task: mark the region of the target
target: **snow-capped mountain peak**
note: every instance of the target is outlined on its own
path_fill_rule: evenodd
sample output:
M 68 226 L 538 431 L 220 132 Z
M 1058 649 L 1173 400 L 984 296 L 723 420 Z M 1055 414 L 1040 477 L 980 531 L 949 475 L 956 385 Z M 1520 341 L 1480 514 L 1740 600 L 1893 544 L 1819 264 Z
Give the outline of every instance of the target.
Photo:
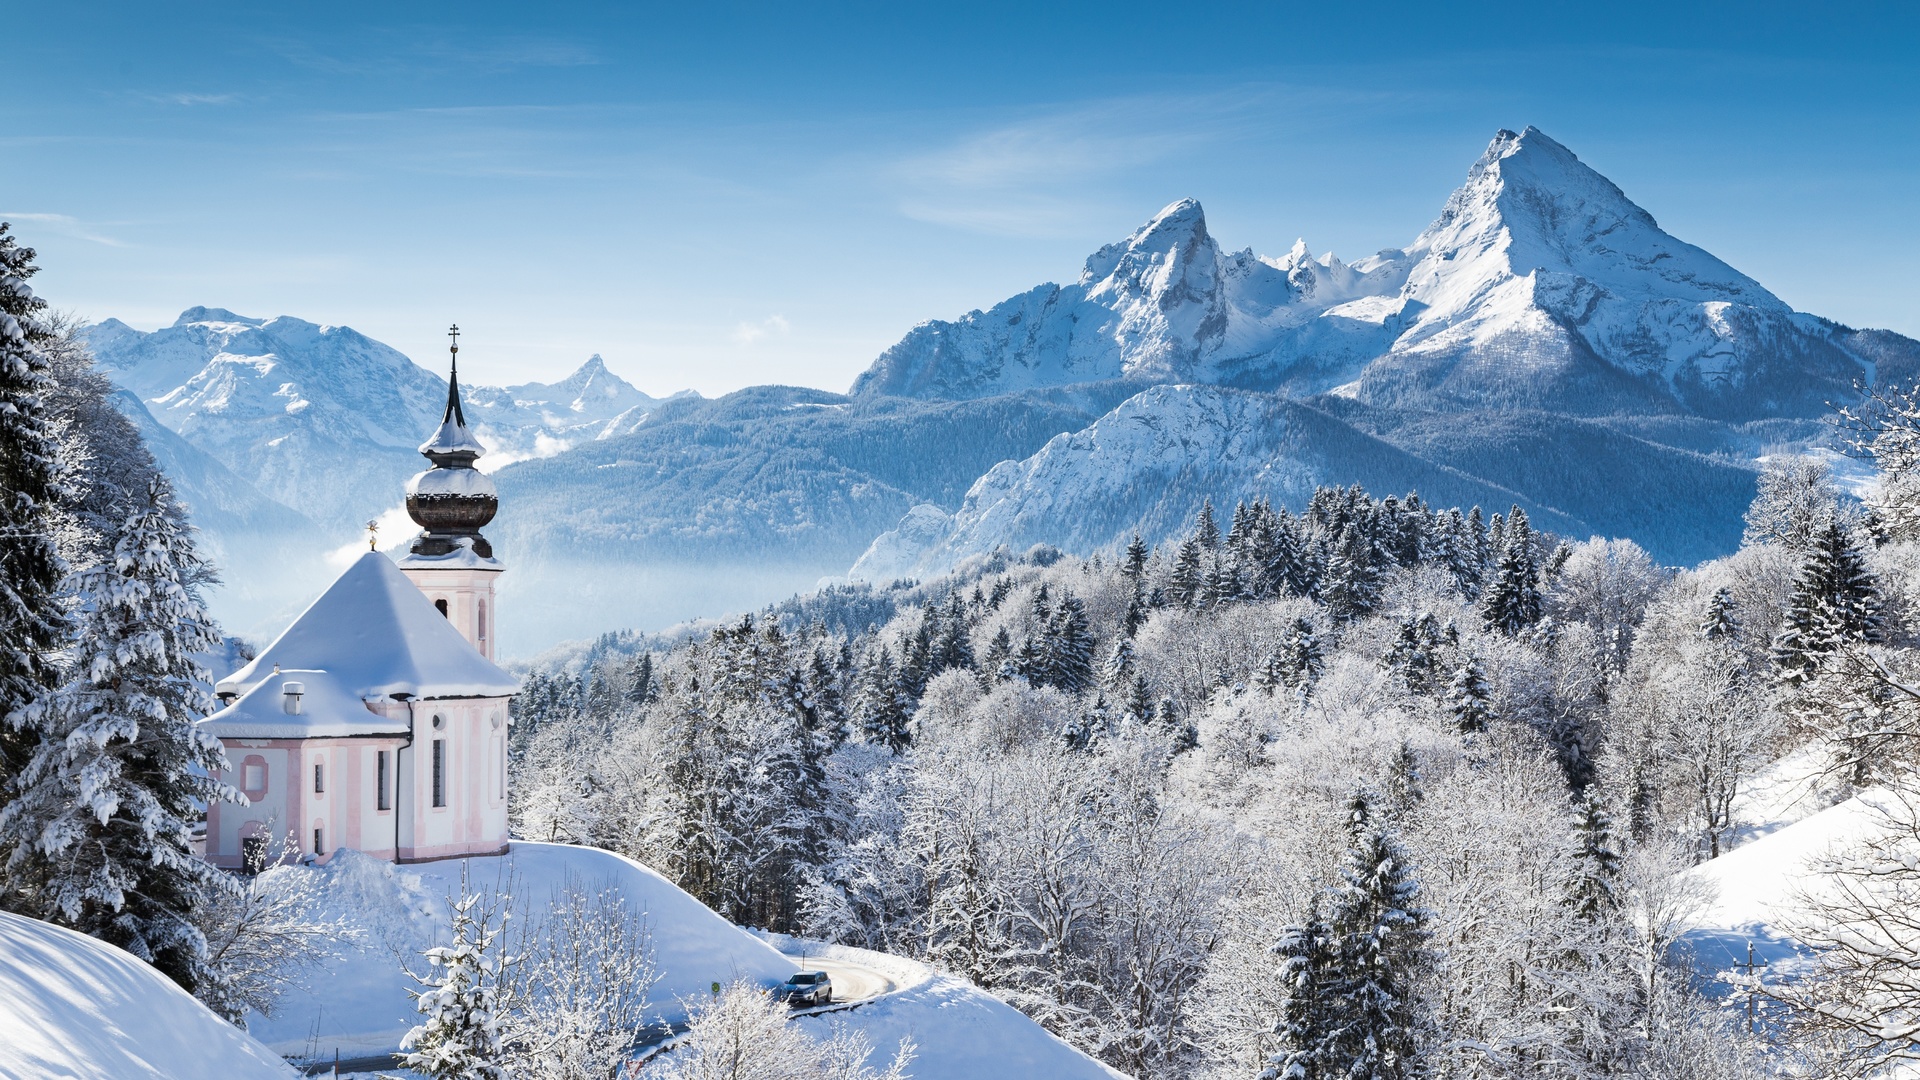
M 182 312 L 173 325 L 177 328 L 197 323 L 226 323 L 257 327 L 263 325 L 267 320 L 241 316 L 223 308 L 211 308 L 203 306 L 195 306 Z
M 105 374 L 143 401 L 155 420 L 212 456 L 267 495 L 329 527 L 357 524 L 395 501 L 405 477 L 421 467 L 415 446 L 446 400 L 445 378 L 349 327 L 323 325 L 284 315 L 266 319 L 242 316 L 220 307 L 188 308 L 172 325 L 147 334 L 111 318 L 86 329 L 89 342 Z M 462 386 L 468 413 L 488 451 L 483 467 L 559 452 L 569 445 L 633 426 L 659 402 L 610 372 L 596 355 L 565 379 L 552 384 L 529 383 L 511 387 Z
M 1813 414 L 1873 369 L 1856 332 L 1794 311 L 1756 282 L 1712 255 L 1670 235 L 1614 184 L 1537 128 L 1498 132 L 1434 221 L 1404 250 L 1385 250 L 1347 265 L 1298 241 L 1282 258 L 1220 253 L 1197 201 L 1187 198 L 1167 206 L 1127 239 L 1096 251 L 1073 287 L 1044 286 L 986 311 L 917 327 L 856 382 L 854 392 L 955 399 L 1095 380 L 1216 383 L 1308 394 L 1336 389 L 1379 404 L 1442 408 L 1520 405 L 1570 413 L 1687 412 L 1725 418 Z

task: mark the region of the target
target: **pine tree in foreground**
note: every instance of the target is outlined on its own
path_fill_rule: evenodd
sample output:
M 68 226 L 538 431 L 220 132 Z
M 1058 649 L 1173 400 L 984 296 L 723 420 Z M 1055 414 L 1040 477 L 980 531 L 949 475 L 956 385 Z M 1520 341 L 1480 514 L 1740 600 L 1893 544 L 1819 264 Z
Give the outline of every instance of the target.
M 1332 976 L 1337 958 L 1331 932 L 1321 915 L 1317 899 L 1305 923 L 1287 928 L 1271 951 L 1281 958 L 1280 977 L 1288 995 L 1276 1030 L 1282 1050 L 1275 1054 L 1260 1080 L 1321 1080 L 1335 1075 L 1329 1067 L 1329 1033 L 1339 1025 L 1325 982 Z
M 148 961 L 190 991 L 199 983 L 206 953 L 205 939 L 189 916 L 206 890 L 233 889 L 230 879 L 193 853 L 189 825 L 209 801 L 240 801 L 240 796 L 214 778 L 228 766 L 221 743 L 195 725 L 214 706 L 204 687 L 210 676 L 192 658 L 219 645 L 220 637 L 190 583 L 200 567 L 189 533 L 163 481 L 153 481 L 148 504 L 120 527 L 110 560 L 76 574 L 69 584 L 82 606 L 71 681 L 26 710 L 30 728 L 41 736 L 17 785 L 18 797 L 0 812 L 0 848 L 8 852 L 5 869 L 14 903 L 29 914 L 96 936 Z
M 504 1001 L 507 969 L 512 960 L 503 953 L 501 937 L 506 912 L 496 922 L 485 907 L 476 913 L 484 898 L 469 892 L 463 877 L 462 898 L 452 902 L 452 943 L 427 949 L 428 973 L 412 976 L 426 988 L 412 992 L 424 1022 L 410 1030 L 401 1042 L 403 1066 L 434 1080 L 508 1080 L 510 1073 L 502 1063 L 505 1053 L 502 1029 L 508 1003 Z
M 25 282 L 36 273 L 33 249 L 21 247 L 0 221 L 0 807 L 9 799 L 10 783 L 26 765 L 35 739 L 20 711 L 59 684 L 55 654 L 65 639 L 68 623 L 59 598 L 64 570 L 54 537 L 54 511 L 60 492 L 56 437 L 50 426 L 44 399 L 52 388 L 42 344 L 51 336 L 39 314 L 45 305 Z

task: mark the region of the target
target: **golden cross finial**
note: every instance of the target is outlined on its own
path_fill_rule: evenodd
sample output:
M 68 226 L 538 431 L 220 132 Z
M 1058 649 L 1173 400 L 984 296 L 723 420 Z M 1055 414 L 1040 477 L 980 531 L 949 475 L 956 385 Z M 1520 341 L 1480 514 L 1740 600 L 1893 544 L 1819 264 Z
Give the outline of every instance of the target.
M 450 327 L 448 335 L 452 340 L 450 350 L 453 354 L 457 354 L 458 350 L 458 338 L 460 331 L 458 326 L 455 324 Z
M 366 525 L 370 550 L 377 550 L 377 539 L 378 525 L 377 520 L 369 520 Z

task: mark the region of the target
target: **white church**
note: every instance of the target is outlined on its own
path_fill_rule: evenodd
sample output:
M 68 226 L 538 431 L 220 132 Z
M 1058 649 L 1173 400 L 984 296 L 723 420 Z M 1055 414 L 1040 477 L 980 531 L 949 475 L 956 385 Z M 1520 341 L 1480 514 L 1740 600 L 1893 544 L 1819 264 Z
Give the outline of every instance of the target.
M 497 513 L 497 490 L 473 464 L 483 451 L 466 426 L 459 393 L 456 338 L 445 416 L 420 451 L 432 464 L 406 486 L 407 512 L 423 529 L 398 562 L 375 550 L 364 553 L 258 657 L 214 687 L 223 707 L 201 723 L 223 742 L 232 769 L 223 778 L 246 795 L 251 805 L 216 804 L 209 808 L 204 856 L 222 868 L 258 867 L 279 840 L 291 834 L 300 848 L 323 860 L 342 847 L 403 863 L 503 851 L 508 845 L 507 774 L 508 705 L 518 681 L 494 664 L 495 584 L 504 568 L 479 530 Z

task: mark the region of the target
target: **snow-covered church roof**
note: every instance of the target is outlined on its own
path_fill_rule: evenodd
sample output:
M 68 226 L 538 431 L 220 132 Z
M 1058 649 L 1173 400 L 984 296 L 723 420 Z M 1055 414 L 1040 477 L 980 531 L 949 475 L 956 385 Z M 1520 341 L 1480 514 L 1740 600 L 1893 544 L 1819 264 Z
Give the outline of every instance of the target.
M 362 700 L 404 694 L 419 698 L 510 696 L 518 691 L 517 680 L 477 652 L 387 556 L 371 551 L 363 554 L 292 625 L 245 667 L 217 683 L 218 694 L 247 694 L 276 669 L 326 672 L 347 693 Z
M 200 723 L 210 734 L 222 738 L 295 739 L 383 734 L 404 735 L 410 730 L 406 720 L 390 718 L 369 709 L 363 699 L 347 691 L 331 673 L 321 670 L 282 670 L 263 678 L 236 700 Z M 288 712 L 290 693 L 296 700 L 297 712 Z

